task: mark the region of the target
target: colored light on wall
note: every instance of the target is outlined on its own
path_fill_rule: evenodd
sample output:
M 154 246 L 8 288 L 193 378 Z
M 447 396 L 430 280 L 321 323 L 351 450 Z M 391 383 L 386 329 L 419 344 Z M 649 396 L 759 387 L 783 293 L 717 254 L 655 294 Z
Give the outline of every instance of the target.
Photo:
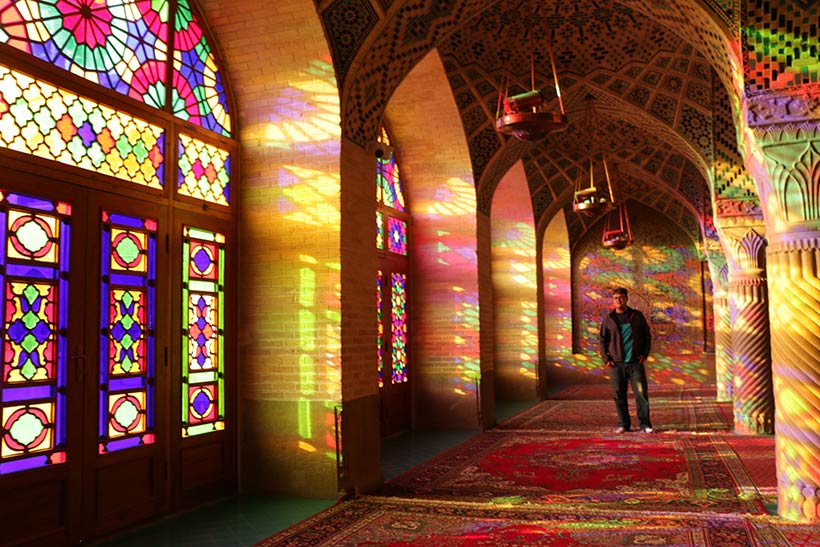
M 2 375 L 0 386 L 0 475 L 64 462 L 66 458 L 66 379 L 68 372 L 66 339 L 68 310 L 68 273 L 70 238 L 69 220 L 71 207 L 67 204 L 2 191 L 0 195 L 0 237 L 4 243 L 4 252 L 0 253 L 0 271 L 4 316 Z
M 146 219 L 104 211 L 102 215 L 100 303 L 99 424 L 98 452 L 103 454 L 153 442 L 155 414 L 155 346 L 154 331 L 156 308 L 156 220 Z
M 308 225 L 324 227 L 335 231 L 339 230 L 341 216 L 339 206 L 340 178 L 338 174 L 329 174 L 323 171 L 304 168 L 296 166 L 284 166 L 279 173 L 279 185 L 282 189 L 282 198 L 279 203 L 279 211 L 285 219 Z
M 182 436 L 187 437 L 224 429 L 225 409 L 224 384 L 224 313 L 225 239 L 223 234 L 186 226 L 183 228 L 182 279 L 183 329 L 182 346 Z
M 0 64 L 0 146 L 93 171 L 152 188 L 163 188 L 164 130 L 159 127 L 8 68 Z
M 271 98 L 275 104 L 269 115 L 270 122 L 264 129 L 264 137 L 265 144 L 274 148 L 289 149 L 328 142 L 328 146 L 337 147 L 341 135 L 340 112 L 340 103 L 333 65 L 329 61 L 315 60 L 298 74 L 293 75 L 289 81 L 289 88 L 279 96 Z M 339 150 L 326 150 L 330 154 Z
M 177 190 L 180 194 L 204 200 L 215 204 L 226 205 L 230 204 L 231 159 L 229 153 L 225 150 L 184 134 L 180 134 L 178 145 L 178 183 Z

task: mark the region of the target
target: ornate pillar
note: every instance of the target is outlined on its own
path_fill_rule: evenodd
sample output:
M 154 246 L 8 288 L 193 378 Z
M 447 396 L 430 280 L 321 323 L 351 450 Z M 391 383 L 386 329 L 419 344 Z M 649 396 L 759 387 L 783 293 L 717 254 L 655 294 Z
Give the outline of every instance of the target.
M 731 338 L 731 325 L 728 295 L 728 264 L 719 241 L 707 240 L 705 249 L 708 257 L 708 262 L 713 285 L 713 297 L 715 348 L 716 400 L 720 402 L 732 401 L 733 385 L 733 356 Z
M 728 296 L 731 319 L 731 341 L 733 356 L 733 384 L 734 432 L 742 434 L 774 434 L 774 397 L 772 387 L 769 312 L 769 304 L 765 265 L 765 229 L 761 214 L 748 211 L 744 214 L 721 218 L 720 230 L 730 263 L 728 282 Z
M 818 272 L 820 261 L 820 123 L 804 119 L 785 123 L 757 126 L 749 133 L 757 147 L 750 161 L 761 161 L 767 173 L 760 177 L 761 197 L 765 197 L 766 224 L 769 241 L 767 260 L 771 282 L 772 357 L 776 412 L 776 459 L 778 482 L 778 513 L 785 518 L 814 523 L 820 522 L 820 278 Z M 817 116 L 819 100 L 806 97 L 789 97 L 772 100 L 763 105 L 751 105 L 767 110 L 764 118 L 780 120 Z

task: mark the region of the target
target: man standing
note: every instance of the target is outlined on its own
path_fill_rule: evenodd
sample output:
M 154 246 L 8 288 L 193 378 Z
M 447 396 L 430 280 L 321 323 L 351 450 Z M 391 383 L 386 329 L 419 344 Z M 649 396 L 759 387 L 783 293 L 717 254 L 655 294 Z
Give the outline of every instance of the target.
M 640 429 L 646 433 L 653 433 L 650 416 L 646 374 L 644 364 L 650 352 L 651 334 L 647 321 L 641 312 L 627 306 L 628 290 L 619 286 L 612 291 L 614 309 L 603 317 L 599 334 L 599 349 L 602 360 L 608 367 L 618 416 L 618 425 L 614 432 L 622 433 L 630 430 L 631 422 L 627 398 L 628 380 L 631 384 L 635 398 Z

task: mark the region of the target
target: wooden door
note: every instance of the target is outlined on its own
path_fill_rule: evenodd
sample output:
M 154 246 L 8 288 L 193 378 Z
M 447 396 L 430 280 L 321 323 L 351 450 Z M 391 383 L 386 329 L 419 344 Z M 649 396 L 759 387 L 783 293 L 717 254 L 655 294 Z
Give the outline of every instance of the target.
M 168 413 L 169 277 L 168 213 L 166 207 L 136 200 L 90 192 L 87 216 L 85 278 L 85 320 L 83 400 L 85 404 L 83 419 L 83 537 L 88 538 L 122 528 L 160 513 L 168 507 Z
M 84 248 L 74 242 L 84 237 L 83 230 L 74 230 L 75 219 L 85 217 L 86 195 L 61 184 L 0 167 L 0 285 L 3 313 L 0 328 L 2 355 L 0 382 L 0 497 L 3 509 L 0 514 L 0 545 L 63 545 L 79 537 L 80 505 L 76 503 L 81 491 L 82 425 L 82 388 L 84 368 L 83 327 L 84 304 L 80 288 L 84 275 Z
M 168 508 L 167 468 L 168 404 L 167 400 L 168 292 L 167 209 L 148 202 L 112 195 L 0 168 L 0 245 L 3 310 L 1 333 L 3 362 L 0 382 L 0 499 L 5 510 L 0 511 L 0 545 L 74 545 L 154 516 Z
M 175 508 L 184 508 L 202 504 L 203 500 L 229 495 L 235 492 L 237 475 L 236 400 L 232 386 L 236 385 L 236 377 L 234 337 L 225 335 L 236 331 L 236 293 L 229 288 L 234 285 L 235 269 L 230 266 L 235 261 L 233 224 L 228 216 L 221 217 L 216 211 L 206 216 L 177 210 L 174 214 L 172 244 L 174 260 L 172 267 L 173 288 L 172 315 L 178 323 L 173 332 L 179 333 L 172 341 L 171 415 L 177 417 L 170 432 L 171 452 L 172 500 Z

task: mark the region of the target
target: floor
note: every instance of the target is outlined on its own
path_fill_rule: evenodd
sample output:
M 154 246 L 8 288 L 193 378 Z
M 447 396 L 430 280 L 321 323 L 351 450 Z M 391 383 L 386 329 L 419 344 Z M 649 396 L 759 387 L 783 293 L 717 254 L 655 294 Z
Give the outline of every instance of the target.
M 249 547 L 274 533 L 306 518 L 332 505 L 335 500 L 307 499 L 279 496 L 238 496 L 132 530 L 92 545 L 99 547 Z M 386 481 L 469 439 L 475 432 L 416 432 L 405 433 L 384 439 L 382 446 L 382 471 Z M 501 421 L 535 404 L 535 401 L 496 403 L 496 420 Z

